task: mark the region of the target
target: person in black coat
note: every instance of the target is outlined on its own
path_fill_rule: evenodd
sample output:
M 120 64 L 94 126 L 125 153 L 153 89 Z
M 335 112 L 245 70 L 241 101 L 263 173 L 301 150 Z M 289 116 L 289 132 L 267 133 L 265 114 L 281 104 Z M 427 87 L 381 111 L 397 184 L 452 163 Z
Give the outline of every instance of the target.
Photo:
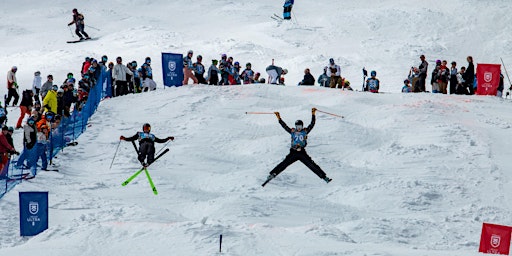
M 304 76 L 303 80 L 300 83 L 299 81 L 299 85 L 305 85 L 314 86 L 315 82 L 315 79 L 311 73 L 309 68 L 306 68 L 304 72 L 305 73 Z
M 474 87 L 473 86 L 475 75 L 475 70 L 472 56 L 468 56 L 467 59 L 468 63 L 468 67 L 467 67 L 463 77 L 465 82 L 465 86 L 469 89 L 469 94 L 472 95 L 475 93 Z
M 143 125 L 143 132 L 138 132 L 132 136 L 127 138 L 123 136 L 120 136 L 120 140 L 128 141 L 132 141 L 139 140 L 138 159 L 144 167 L 146 167 L 154 162 L 155 147 L 153 143 L 164 143 L 170 140 L 174 140 L 174 137 L 170 136 L 164 139 L 158 138 L 154 134 L 150 133 L 151 129 L 151 125 L 147 123 Z M 147 157 L 147 163 L 145 161 Z

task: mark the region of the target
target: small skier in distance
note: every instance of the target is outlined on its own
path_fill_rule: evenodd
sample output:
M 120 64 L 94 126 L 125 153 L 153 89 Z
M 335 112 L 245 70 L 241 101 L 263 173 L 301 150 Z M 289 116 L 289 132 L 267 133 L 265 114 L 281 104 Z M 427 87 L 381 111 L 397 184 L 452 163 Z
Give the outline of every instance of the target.
M 128 141 L 132 141 L 139 140 L 138 159 L 144 167 L 146 167 L 153 163 L 155 156 L 155 148 L 154 143 L 164 143 L 170 140 L 174 140 L 174 137 L 170 136 L 164 139 L 157 138 L 154 134 L 150 133 L 151 129 L 150 124 L 146 123 L 143 126 L 143 132 L 138 132 L 132 136 L 127 138 L 123 136 L 120 136 L 120 140 Z M 147 163 L 145 161 L 147 157 Z
M 314 126 L 316 118 L 315 119 L 316 108 L 312 108 L 312 118 L 311 122 L 308 127 L 304 127 L 303 121 L 298 119 L 295 123 L 295 128 L 291 128 L 287 126 L 285 122 L 281 118 L 279 112 L 274 112 L 279 121 L 281 125 L 287 132 L 291 134 L 291 145 L 290 152 L 283 161 L 276 166 L 270 173 L 266 181 L 262 186 L 263 186 L 278 175 L 283 171 L 290 165 L 298 160 L 305 164 L 308 168 L 312 170 L 315 174 L 328 183 L 333 179 L 327 177 L 325 172 L 315 163 L 307 153 L 305 149 L 307 142 L 307 136 Z
M 283 7 L 283 19 L 288 20 L 292 19 L 291 18 L 291 12 L 294 2 L 294 0 L 285 0 Z
M 74 24 L 76 25 L 75 33 L 79 36 L 80 40 L 91 39 L 88 34 L 84 31 L 85 24 L 84 22 L 84 18 L 83 14 L 79 13 L 78 12 L 76 8 L 75 8 L 72 10 L 73 14 L 73 19 L 69 24 L 68 22 L 68 26 L 72 26 L 70 25 Z M 84 37 L 85 35 L 85 39 Z

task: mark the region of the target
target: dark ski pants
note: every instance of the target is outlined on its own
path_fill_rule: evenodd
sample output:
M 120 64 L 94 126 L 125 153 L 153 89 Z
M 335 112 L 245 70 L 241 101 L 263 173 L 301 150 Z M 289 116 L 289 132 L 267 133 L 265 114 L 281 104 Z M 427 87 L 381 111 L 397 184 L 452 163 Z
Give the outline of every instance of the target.
M 207 84 L 206 80 L 205 79 L 202 74 L 201 74 L 196 73 L 194 74 L 197 80 L 198 80 L 198 84 Z
M 9 88 L 8 91 L 8 95 L 6 101 L 6 106 L 10 104 L 11 98 L 14 98 L 13 106 L 17 105 L 19 99 L 19 95 L 16 89 L 14 88 Z
M 297 161 L 301 161 L 304 164 L 311 170 L 319 177 L 323 179 L 326 177 L 326 173 L 314 162 L 304 149 L 301 149 L 301 151 L 297 151 L 293 149 L 290 149 L 290 152 L 283 161 L 276 166 L 270 173 L 276 176 L 278 175 L 288 167 L 288 166 Z
M 147 164 L 151 164 L 154 160 L 155 150 L 154 143 L 144 142 L 140 144 L 139 151 L 138 160 L 143 164 L 147 157 Z
M 75 33 L 77 34 L 79 38 L 83 38 L 85 35 L 85 38 L 89 38 L 88 34 L 84 31 L 84 26 L 83 24 L 79 24 L 77 25 L 76 26 Z
M 115 83 L 116 87 L 115 85 L 116 92 L 115 96 L 120 96 L 128 94 L 128 82 L 126 81 L 122 81 L 116 80 Z

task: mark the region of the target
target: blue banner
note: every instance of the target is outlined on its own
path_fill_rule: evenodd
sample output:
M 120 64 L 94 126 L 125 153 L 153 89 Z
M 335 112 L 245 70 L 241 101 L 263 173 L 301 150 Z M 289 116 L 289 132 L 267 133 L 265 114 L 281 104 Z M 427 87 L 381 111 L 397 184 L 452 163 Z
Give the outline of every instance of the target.
M 183 82 L 184 77 L 183 70 L 183 55 L 181 54 L 166 53 L 162 53 L 162 65 L 163 81 L 165 86 L 181 86 Z
M 48 227 L 48 192 L 19 192 L 20 220 L 20 232 L 21 236 L 33 236 L 38 234 L 49 228 Z

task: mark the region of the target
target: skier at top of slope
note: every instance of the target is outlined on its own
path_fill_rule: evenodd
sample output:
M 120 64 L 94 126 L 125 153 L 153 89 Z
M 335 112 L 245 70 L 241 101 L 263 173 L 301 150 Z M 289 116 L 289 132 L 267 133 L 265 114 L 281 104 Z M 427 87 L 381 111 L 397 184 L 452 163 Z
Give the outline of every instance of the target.
M 85 24 L 84 22 L 84 18 L 83 14 L 79 13 L 78 12 L 76 8 L 75 7 L 72 11 L 73 15 L 73 19 L 69 24 L 68 22 L 68 26 L 72 25 L 74 23 L 76 26 L 75 32 L 81 40 L 88 39 L 90 39 L 89 35 L 84 31 Z M 85 35 L 85 39 L 84 37 Z

